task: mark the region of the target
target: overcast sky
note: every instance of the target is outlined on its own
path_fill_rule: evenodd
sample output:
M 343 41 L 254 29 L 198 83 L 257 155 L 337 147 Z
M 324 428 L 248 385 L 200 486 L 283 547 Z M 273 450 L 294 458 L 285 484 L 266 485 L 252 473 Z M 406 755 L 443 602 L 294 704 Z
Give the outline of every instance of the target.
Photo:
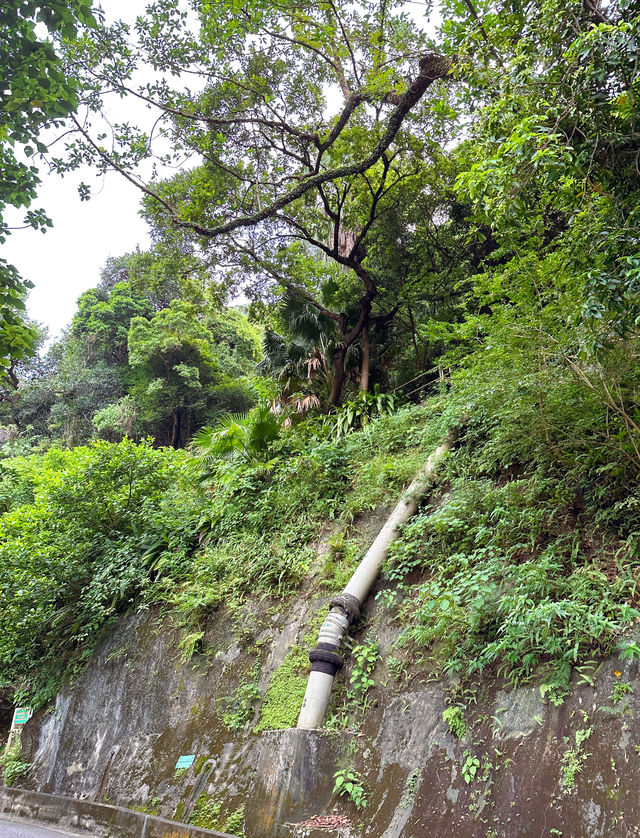
M 67 175 L 63 178 L 43 172 L 39 196 L 32 208 L 44 207 L 55 226 L 44 234 L 31 228 L 14 231 L 2 248 L 2 256 L 17 267 L 23 277 L 34 283 L 35 287 L 29 294 L 28 309 L 31 318 L 48 326 L 50 337 L 55 337 L 68 325 L 74 313 L 78 296 L 85 290 L 97 284 L 101 267 L 109 256 L 119 256 L 138 247 L 145 249 L 149 244 L 148 228 L 139 216 L 140 192 L 115 172 L 99 178 L 90 170 L 85 169 Z M 122 19 L 132 22 L 143 12 L 149 0 L 101 0 L 108 20 Z M 90 201 L 80 202 L 76 188 L 82 180 L 91 186 L 93 195 Z M 422 2 L 407 2 L 413 19 L 424 20 Z M 20 225 L 23 212 L 12 216 L 12 224 Z
M 16 266 L 24 278 L 36 284 L 28 298 L 28 310 L 31 317 L 47 325 L 52 337 L 68 324 L 74 312 L 77 298 L 82 291 L 97 284 L 101 267 L 109 256 L 116 256 L 132 250 L 139 244 L 143 249 L 148 245 L 147 226 L 138 215 L 139 193 L 120 176 L 113 173 L 105 177 L 103 189 L 88 202 L 80 203 L 76 188 L 82 176 L 48 177 L 41 190 L 36 205 L 45 207 L 55 226 L 44 234 L 31 229 L 14 231 L 2 248 L 2 256 Z M 85 174 L 84 181 L 91 182 Z

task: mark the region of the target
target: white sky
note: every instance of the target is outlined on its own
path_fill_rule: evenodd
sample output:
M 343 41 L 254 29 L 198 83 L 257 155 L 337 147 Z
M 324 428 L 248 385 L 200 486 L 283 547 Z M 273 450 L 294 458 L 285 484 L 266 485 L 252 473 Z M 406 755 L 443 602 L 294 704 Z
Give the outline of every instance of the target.
M 92 171 L 85 169 L 68 174 L 63 178 L 42 172 L 42 184 L 32 208 L 43 207 L 55 225 L 44 234 L 31 228 L 15 230 L 2 247 L 1 256 L 16 266 L 24 278 L 35 284 L 28 298 L 28 312 L 33 319 L 48 326 L 50 338 L 56 337 L 69 323 L 74 313 L 79 294 L 98 283 L 100 270 L 108 257 L 121 255 L 137 248 L 146 249 L 150 244 L 147 225 L 139 216 L 140 192 L 114 171 L 98 179 Z M 102 0 L 102 6 L 109 20 L 122 19 L 132 22 L 143 12 L 149 0 Z M 92 199 L 81 203 L 76 188 L 82 180 L 92 187 Z M 424 20 L 420 1 L 410 4 L 411 17 Z M 21 224 L 23 213 L 11 214 L 11 224 Z
M 31 229 L 14 231 L 2 248 L 2 256 L 17 267 L 23 277 L 32 281 L 35 285 L 28 298 L 28 312 L 33 319 L 47 325 L 52 338 L 69 323 L 74 312 L 78 296 L 85 290 L 97 284 L 100 270 L 109 256 L 117 256 L 135 249 L 138 244 L 143 249 L 148 246 L 147 226 L 138 215 L 140 192 L 114 172 L 105 176 L 103 189 L 89 201 L 80 203 L 76 186 L 83 178 L 78 172 L 72 177 L 46 177 L 39 191 L 39 198 L 33 205 L 45 208 L 55 226 L 44 234 Z M 84 180 L 91 185 L 91 180 L 85 175 Z

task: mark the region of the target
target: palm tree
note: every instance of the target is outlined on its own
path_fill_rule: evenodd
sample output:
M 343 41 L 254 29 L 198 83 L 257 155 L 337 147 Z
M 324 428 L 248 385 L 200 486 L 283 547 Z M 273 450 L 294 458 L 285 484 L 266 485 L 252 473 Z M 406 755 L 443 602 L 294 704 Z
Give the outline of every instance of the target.
M 283 418 L 274 414 L 269 405 L 263 403 L 244 414 L 231 414 L 223 419 L 215 426 L 203 427 L 194 436 L 192 443 L 202 468 L 201 483 L 210 483 L 215 476 L 216 466 L 220 459 L 235 457 L 249 466 L 260 465 L 266 468 L 272 467 L 278 459 L 271 456 L 273 443 L 279 438 L 283 424 Z
M 336 324 L 301 296 L 287 290 L 283 296 L 278 308 L 278 314 L 285 336 L 272 330 L 266 330 L 263 339 L 264 359 L 259 366 L 259 371 L 273 376 L 282 386 L 277 402 L 281 406 L 285 405 L 293 408 L 296 412 L 305 413 L 328 402 L 332 381 L 332 368 L 329 360 L 335 348 Z

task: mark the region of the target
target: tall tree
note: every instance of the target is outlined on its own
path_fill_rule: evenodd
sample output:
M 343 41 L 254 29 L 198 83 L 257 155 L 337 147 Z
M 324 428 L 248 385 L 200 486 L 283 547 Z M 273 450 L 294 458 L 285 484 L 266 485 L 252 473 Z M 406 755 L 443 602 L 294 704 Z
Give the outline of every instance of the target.
M 225 379 L 217 352 L 215 336 L 207 327 L 192 304 L 175 299 L 168 308 L 162 310 L 149 319 L 138 317 L 132 319 L 128 337 L 129 357 L 135 377 L 132 394 L 139 407 L 143 426 L 155 436 L 157 443 L 179 448 L 185 447 L 198 427 L 217 413 L 245 410 L 250 404 L 250 398 L 242 387 Z
M 144 296 L 133 295 L 128 284 L 124 282 L 118 282 L 108 292 L 103 288 L 90 289 L 82 294 L 78 301 L 78 309 L 72 320 L 71 335 L 82 339 L 87 361 L 104 360 L 112 364 L 126 366 L 128 358 L 127 342 L 130 323 L 134 317 L 150 318 L 154 312 L 150 303 Z
M 332 402 L 339 402 L 345 375 L 345 357 L 350 346 L 367 338 L 370 328 L 396 312 L 377 307 L 378 288 L 367 258 L 367 239 L 380 218 L 393 204 L 400 184 L 417 179 L 445 131 L 448 110 L 427 105 L 427 90 L 450 74 L 452 59 L 436 53 L 425 34 L 413 23 L 398 0 L 376 0 L 355 4 L 342 0 L 267 2 L 263 0 L 195 4 L 199 17 L 197 35 L 189 31 L 187 15 L 168 0 L 158 0 L 137 23 L 133 33 L 122 23 L 103 29 L 88 49 L 73 51 L 72 59 L 84 72 L 86 110 L 75 121 L 79 137 L 71 145 L 71 158 L 57 163 L 62 168 L 89 159 L 103 169 L 117 169 L 146 194 L 148 211 L 166 225 L 168 219 L 215 260 L 219 271 L 231 280 L 237 278 L 237 266 L 254 271 L 251 292 L 256 295 L 284 288 L 303 295 L 336 326 Z M 163 136 L 162 161 L 194 161 L 194 168 L 164 182 L 143 182 L 135 168 L 154 154 L 153 134 L 127 124 L 117 125 L 109 149 L 100 135 L 105 92 L 115 90 L 137 98 L 156 111 Z M 310 277 L 293 273 L 314 251 L 347 271 L 352 313 L 323 304 Z M 150 84 L 135 86 L 135 73 L 141 62 L 153 65 L 159 77 Z M 197 93 L 172 84 L 172 73 L 197 80 Z M 312 268 L 317 276 L 326 262 Z

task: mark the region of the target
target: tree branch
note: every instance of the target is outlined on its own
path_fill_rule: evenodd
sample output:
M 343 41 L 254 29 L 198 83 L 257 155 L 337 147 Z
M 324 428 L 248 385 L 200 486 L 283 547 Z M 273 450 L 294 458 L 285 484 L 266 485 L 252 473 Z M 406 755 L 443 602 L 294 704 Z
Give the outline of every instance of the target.
M 471 0 L 464 0 L 465 4 L 479 27 L 479 30 L 492 55 L 501 67 L 503 66 L 500 56 L 490 42 L 487 33 L 475 7 Z
M 255 212 L 209 227 L 180 218 L 174 208 L 158 194 L 135 178 L 94 142 L 86 131 L 73 116 L 75 125 L 103 161 L 115 169 L 145 194 L 157 200 L 168 212 L 176 225 L 186 229 L 190 229 L 206 238 L 214 238 L 241 228 L 254 226 L 264 220 L 276 216 L 278 212 L 310 191 L 325 183 L 365 172 L 377 162 L 394 140 L 407 114 L 420 100 L 429 86 L 437 80 L 448 76 L 453 63 L 451 58 L 428 53 L 421 58 L 419 73 L 402 96 L 388 118 L 385 130 L 370 154 L 361 160 L 316 173 L 306 178 L 299 184 L 271 203 Z
M 235 238 L 231 238 L 237 250 L 246 254 L 261 268 L 265 270 L 285 288 L 300 297 L 301 297 L 325 316 L 335 322 L 340 323 L 342 315 L 327 309 L 297 286 L 290 282 L 273 264 L 257 254 L 255 250 L 247 245 L 239 243 Z

